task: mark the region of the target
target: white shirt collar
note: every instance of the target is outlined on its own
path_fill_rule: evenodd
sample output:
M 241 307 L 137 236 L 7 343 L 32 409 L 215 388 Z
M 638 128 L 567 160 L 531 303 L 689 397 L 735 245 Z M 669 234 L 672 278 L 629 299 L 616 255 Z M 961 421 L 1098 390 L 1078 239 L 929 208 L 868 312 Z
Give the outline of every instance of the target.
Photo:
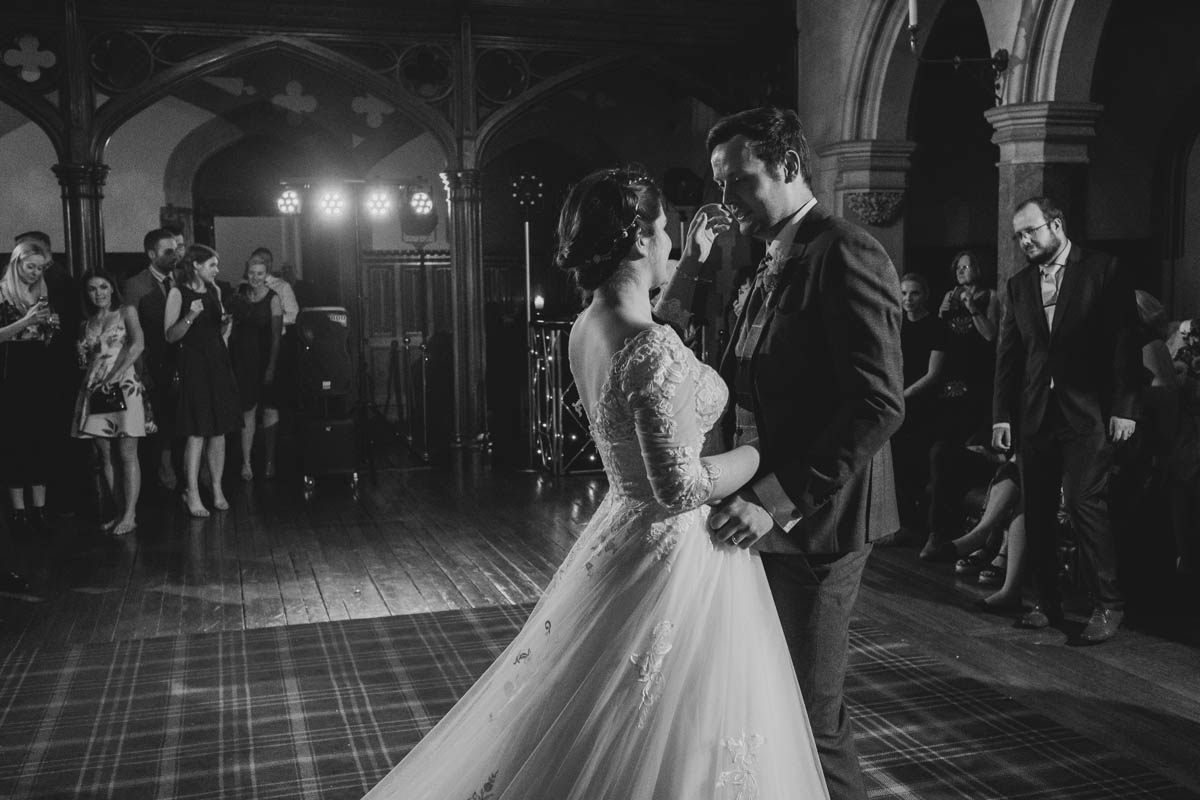
M 1071 250 L 1071 242 L 1068 238 L 1064 246 L 1051 262 L 1040 266 L 1043 272 L 1050 275 L 1056 275 L 1059 269 L 1065 266 Z
M 796 211 L 791 218 L 785 224 L 768 245 L 767 254 L 773 261 L 782 254 L 786 255 L 791 247 L 800 224 L 809 211 L 818 203 L 815 195 Z

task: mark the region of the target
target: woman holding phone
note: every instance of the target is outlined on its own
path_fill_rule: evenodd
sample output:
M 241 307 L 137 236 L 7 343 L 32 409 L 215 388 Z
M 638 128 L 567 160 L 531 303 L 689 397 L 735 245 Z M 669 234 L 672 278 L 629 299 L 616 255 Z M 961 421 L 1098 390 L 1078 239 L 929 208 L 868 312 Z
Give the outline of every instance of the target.
M 51 261 L 51 253 L 39 242 L 25 239 L 13 249 L 8 265 L 0 275 L 0 443 L 0 479 L 7 489 L 11 507 L 12 531 L 21 536 L 36 532 L 44 535 L 50 532 L 44 513 L 47 480 L 53 468 L 51 453 L 44 440 L 59 425 L 65 434 L 67 420 L 56 420 L 48 410 L 54 408 L 53 388 L 56 383 L 46 375 L 46 347 L 59 327 L 59 319 L 50 306 L 44 274 Z
M 224 307 L 216 278 L 219 271 L 218 253 L 205 245 L 193 244 L 187 249 L 167 298 L 164 322 L 166 341 L 180 344 L 178 355 L 179 384 L 176 408 L 176 434 L 187 437 L 184 458 L 186 485 L 183 499 L 188 512 L 195 517 L 207 517 L 209 512 L 202 503 L 198 489 L 199 467 L 202 452 L 207 452 L 207 462 L 212 479 L 213 505 L 217 510 L 229 509 L 221 483 L 225 458 L 225 435 L 242 427 L 242 417 L 237 387 L 225 341 L 231 320 Z

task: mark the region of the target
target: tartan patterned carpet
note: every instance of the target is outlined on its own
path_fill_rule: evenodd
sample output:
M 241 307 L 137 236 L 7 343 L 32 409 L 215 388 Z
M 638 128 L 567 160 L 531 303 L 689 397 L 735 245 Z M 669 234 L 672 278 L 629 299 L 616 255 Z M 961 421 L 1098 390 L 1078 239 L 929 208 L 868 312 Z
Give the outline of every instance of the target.
M 0 666 L 0 798 L 232 798 L 239 800 L 282 798 L 358 798 L 442 716 L 515 634 L 531 607 L 517 606 L 79 646 L 60 650 L 10 654 Z M 956 676 L 932 658 L 868 625 L 855 623 L 848 685 L 870 797 L 951 799 L 1192 798 L 1194 794 L 1019 705 L 973 679 Z

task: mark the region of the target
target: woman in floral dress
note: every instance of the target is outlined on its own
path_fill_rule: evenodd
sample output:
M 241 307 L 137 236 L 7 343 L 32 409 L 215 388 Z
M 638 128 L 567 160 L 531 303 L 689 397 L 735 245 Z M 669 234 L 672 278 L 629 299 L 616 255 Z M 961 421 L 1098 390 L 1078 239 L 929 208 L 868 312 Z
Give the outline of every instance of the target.
M 134 365 L 145 345 L 135 308 L 121 305 L 116 282 L 105 272 L 87 272 L 82 282 L 84 306 L 88 313 L 82 324 L 78 348 L 85 376 L 76 402 L 72 436 L 93 439 L 101 464 L 106 486 L 113 497 L 117 512 L 115 519 L 103 527 L 121 536 L 136 529 L 136 507 L 140 491 L 141 479 L 137 442 L 147 434 L 143 386 L 135 374 Z M 93 408 L 93 392 L 111 391 L 114 387 L 119 391 L 125 406 L 124 410 L 108 411 Z M 112 443 L 115 439 L 122 478 L 120 484 L 116 482 Z

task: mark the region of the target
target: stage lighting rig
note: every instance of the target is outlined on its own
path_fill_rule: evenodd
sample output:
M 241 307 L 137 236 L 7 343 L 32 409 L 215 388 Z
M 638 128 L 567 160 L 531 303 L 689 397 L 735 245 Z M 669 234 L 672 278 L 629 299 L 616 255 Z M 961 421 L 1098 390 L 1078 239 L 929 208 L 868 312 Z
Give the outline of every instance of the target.
M 394 207 L 394 199 L 391 191 L 384 188 L 373 188 L 368 191 L 365 201 L 365 206 L 368 216 L 375 218 L 385 217 L 391 213 Z
M 331 189 L 321 193 L 318 203 L 318 207 L 323 214 L 330 217 L 339 217 L 345 211 L 346 203 L 345 198 L 340 191 Z
M 401 224 L 403 238 L 407 241 L 414 242 L 418 240 L 430 241 L 438 223 L 438 218 L 430 188 L 420 183 L 414 183 L 406 187 L 407 202 L 403 205 Z
M 298 215 L 301 211 L 302 203 L 300 193 L 294 189 L 290 188 L 284 188 L 281 192 L 277 200 L 277 207 L 281 214 L 288 215 Z

